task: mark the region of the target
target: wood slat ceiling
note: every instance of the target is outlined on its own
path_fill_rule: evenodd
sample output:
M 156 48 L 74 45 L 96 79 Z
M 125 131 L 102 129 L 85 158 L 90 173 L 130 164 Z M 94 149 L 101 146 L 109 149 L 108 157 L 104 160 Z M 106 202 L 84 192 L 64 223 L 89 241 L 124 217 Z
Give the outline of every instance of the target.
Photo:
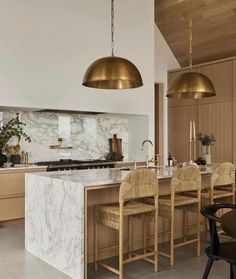
M 193 13 L 193 60 L 194 64 L 197 64 L 227 57 L 236 56 L 236 0 L 192 0 Z M 189 11 L 189 0 L 155 0 L 155 20 L 157 25 L 171 49 L 181 66 L 185 66 L 188 65 L 188 46 L 189 48 L 188 37 Z

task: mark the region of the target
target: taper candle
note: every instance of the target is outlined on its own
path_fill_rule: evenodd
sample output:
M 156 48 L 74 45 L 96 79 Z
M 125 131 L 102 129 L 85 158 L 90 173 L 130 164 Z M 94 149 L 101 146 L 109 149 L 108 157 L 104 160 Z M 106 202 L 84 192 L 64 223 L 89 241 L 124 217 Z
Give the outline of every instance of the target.
M 196 140 L 196 132 L 195 121 L 193 121 L 193 139 Z
M 190 143 L 192 140 L 192 121 L 190 121 Z

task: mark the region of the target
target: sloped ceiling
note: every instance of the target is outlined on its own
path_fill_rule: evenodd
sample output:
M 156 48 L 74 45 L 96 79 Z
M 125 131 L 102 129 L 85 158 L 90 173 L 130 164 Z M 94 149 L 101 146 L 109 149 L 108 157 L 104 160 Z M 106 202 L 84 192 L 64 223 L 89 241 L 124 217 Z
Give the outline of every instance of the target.
M 236 56 L 236 0 L 192 0 L 192 5 L 193 9 L 192 13 L 193 17 L 193 60 L 194 64 L 215 60 L 232 56 Z M 189 45 L 188 41 L 189 9 L 189 0 L 155 0 L 155 20 L 157 25 L 171 49 L 181 66 L 188 66 L 188 51 Z

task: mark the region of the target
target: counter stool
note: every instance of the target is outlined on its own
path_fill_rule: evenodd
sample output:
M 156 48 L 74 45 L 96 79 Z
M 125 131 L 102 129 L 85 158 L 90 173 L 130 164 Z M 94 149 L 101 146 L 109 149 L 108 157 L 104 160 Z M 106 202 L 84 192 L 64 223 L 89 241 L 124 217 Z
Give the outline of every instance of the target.
M 170 265 L 174 265 L 174 252 L 175 248 L 194 244 L 192 243 L 196 243 L 197 255 L 198 257 L 200 254 L 200 219 L 201 197 L 201 176 L 199 168 L 195 166 L 185 166 L 175 172 L 171 180 L 171 194 L 166 196 L 159 197 L 159 216 L 166 218 L 170 221 L 170 230 L 164 234 L 170 234 L 170 247 L 169 254 L 159 251 L 159 254 L 166 257 L 170 259 Z M 186 240 L 185 232 L 186 215 L 188 211 L 197 213 L 197 229 L 196 238 L 190 240 Z M 183 235 L 184 237 L 183 242 L 175 243 L 175 210 L 177 209 L 183 211 Z M 196 194 L 196 197 L 192 197 L 184 194 L 188 192 Z M 150 199 L 147 200 L 153 205 L 154 201 Z
M 235 203 L 235 168 L 233 164 L 229 162 L 224 162 L 226 163 L 223 163 L 214 170 L 211 176 L 210 183 L 210 188 L 204 191 L 203 190 L 201 195 L 202 197 L 202 204 L 205 205 L 216 203 L 218 203 L 227 202 L 230 198 L 230 202 Z
M 203 189 L 201 192 L 201 204 L 202 206 L 206 206 L 212 204 L 220 203 L 225 202 L 230 202 L 234 203 L 235 201 L 235 169 L 233 164 L 229 162 L 225 162 L 216 167 L 211 175 L 209 188 Z M 207 220 L 206 220 L 201 223 L 201 225 L 205 225 L 205 229 L 207 232 L 208 228 Z M 196 193 L 187 193 L 189 196 L 196 197 Z M 222 215 L 223 212 L 218 212 L 219 215 Z
M 123 265 L 127 263 L 142 259 L 145 259 L 153 263 L 155 272 L 157 271 L 158 267 L 158 230 L 157 228 L 158 224 L 157 220 L 158 216 L 158 181 L 155 172 L 149 169 L 138 169 L 140 170 L 135 170 L 128 174 L 121 184 L 119 192 L 119 204 L 108 204 L 95 206 L 95 270 L 98 270 L 98 265 L 118 275 L 120 279 L 124 279 Z M 155 236 L 154 247 L 152 251 L 148 252 L 144 249 L 142 254 L 132 253 L 132 234 L 131 217 L 133 216 L 149 214 L 152 212 L 154 216 L 154 232 Z M 105 248 L 98 247 L 98 223 L 116 230 L 119 232 L 119 269 L 117 269 L 99 261 L 99 252 Z M 128 258 L 124 258 L 123 244 L 124 236 L 124 219 L 128 217 L 129 227 L 129 233 Z M 147 204 L 139 200 L 148 197 L 152 197 L 154 201 L 154 205 Z M 113 246 L 113 248 L 118 246 Z

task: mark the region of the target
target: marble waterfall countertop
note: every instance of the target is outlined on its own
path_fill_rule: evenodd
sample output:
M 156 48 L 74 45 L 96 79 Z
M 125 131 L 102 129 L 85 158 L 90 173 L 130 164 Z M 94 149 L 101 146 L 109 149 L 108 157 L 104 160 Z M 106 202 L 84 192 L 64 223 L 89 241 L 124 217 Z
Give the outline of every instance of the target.
M 66 274 L 71 278 L 76 279 L 86 279 L 86 272 L 84 272 L 86 263 L 84 256 L 85 240 L 84 229 L 85 215 L 84 198 L 85 188 L 103 185 L 109 186 L 120 183 L 125 176 L 130 172 L 126 170 L 114 169 L 91 169 L 87 170 L 63 171 L 54 172 L 32 173 L 27 173 L 25 181 L 25 249 L 29 252 Z M 168 179 L 173 175 L 174 168 L 156 169 L 157 179 Z
M 130 170 L 123 168 L 123 170 L 118 168 L 107 168 L 103 169 L 92 169 L 80 170 L 62 171 L 50 172 L 36 173 L 31 175 L 47 177 L 54 179 L 59 179 L 64 181 L 80 183 L 79 184 L 84 187 L 88 187 L 104 185 L 110 185 L 120 183 L 125 177 L 132 169 Z M 176 169 L 175 167 L 165 168 L 152 168 L 156 173 L 158 179 L 166 179 L 171 178 Z M 201 171 L 201 174 L 207 174 L 212 172 L 210 168 L 209 170 L 205 170 Z

